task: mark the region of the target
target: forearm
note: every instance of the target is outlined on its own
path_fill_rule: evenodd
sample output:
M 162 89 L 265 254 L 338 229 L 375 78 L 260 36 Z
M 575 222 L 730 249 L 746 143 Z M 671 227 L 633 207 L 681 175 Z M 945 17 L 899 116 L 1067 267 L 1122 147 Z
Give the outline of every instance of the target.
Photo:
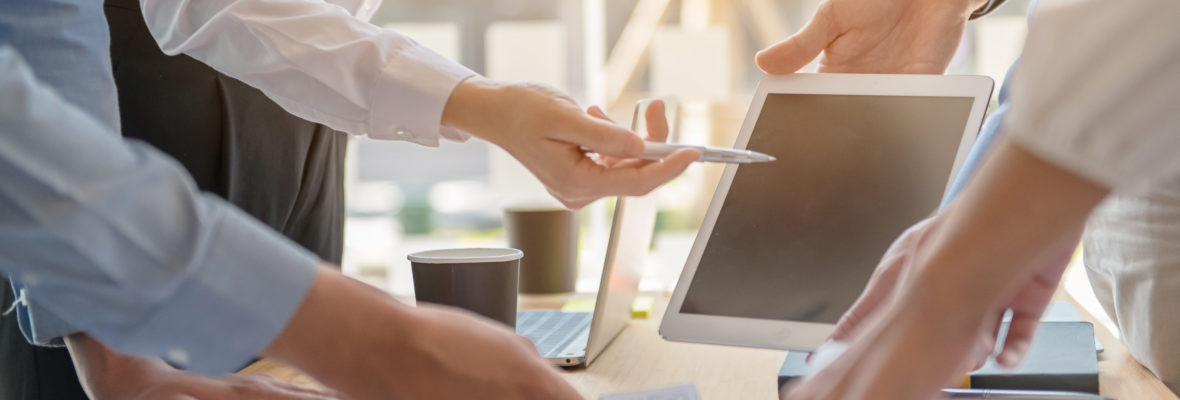
M 907 351 L 922 348 L 933 353 L 958 354 L 956 349 L 991 350 L 974 348 L 981 342 L 980 332 L 992 332 L 987 327 L 1022 286 L 1034 279 L 1040 268 L 1061 255 L 1062 249 L 1076 243 L 1077 235 L 1089 213 L 1106 194 L 1106 189 L 1041 160 L 1008 143 L 1002 143 L 977 177 L 957 200 L 942 214 L 914 260 L 915 271 L 908 277 L 910 290 L 898 293 L 897 304 L 878 324 L 896 324 L 906 328 L 891 330 L 874 329 L 875 335 L 865 340 L 896 351 L 878 360 L 880 377 L 874 380 L 873 387 L 898 379 L 920 379 L 906 395 L 919 396 L 934 390 L 963 369 L 972 360 L 949 357 L 912 357 Z
M 329 387 L 339 390 L 354 399 L 424 398 L 437 399 L 503 398 L 521 399 L 575 399 L 577 395 L 538 354 L 531 343 L 500 324 L 465 311 L 433 307 L 409 307 L 378 290 L 343 276 L 329 268 L 321 268 L 309 294 L 283 332 L 265 349 L 264 354 L 301 369 Z
M 399 302 L 383 292 L 348 278 L 328 268 L 321 267 L 307 296 L 282 333 L 263 352 L 268 356 L 303 370 L 327 386 L 339 389 L 352 395 L 363 394 L 372 384 L 371 380 L 378 375 L 359 372 L 384 370 L 395 364 L 394 357 L 404 357 L 407 352 L 397 347 L 403 345 L 410 346 L 407 339 L 407 331 L 418 327 L 410 318 L 415 310 Z M 383 365 L 364 365 L 375 359 L 382 360 Z M 381 398 L 372 395 L 360 398 Z
M 1008 142 L 1003 142 L 976 178 L 942 216 L 929 244 L 917 255 L 920 276 L 939 282 L 959 285 L 953 290 L 965 290 L 959 296 L 997 298 L 1011 291 L 1015 280 L 1031 276 L 1040 262 L 1052 258 L 1067 241 L 1076 241 L 1076 235 L 1090 212 L 1108 192 L 1106 188 L 1040 159 Z

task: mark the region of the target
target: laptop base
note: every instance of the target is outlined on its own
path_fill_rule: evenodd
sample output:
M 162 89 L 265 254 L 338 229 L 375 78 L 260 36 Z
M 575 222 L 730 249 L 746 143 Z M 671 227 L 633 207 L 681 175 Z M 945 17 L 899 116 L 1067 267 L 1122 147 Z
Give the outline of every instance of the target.
M 579 366 L 585 363 L 586 347 L 588 342 L 592 313 L 584 312 L 538 311 L 518 311 L 516 333 L 529 339 L 533 342 L 541 356 L 553 365 L 560 366 Z

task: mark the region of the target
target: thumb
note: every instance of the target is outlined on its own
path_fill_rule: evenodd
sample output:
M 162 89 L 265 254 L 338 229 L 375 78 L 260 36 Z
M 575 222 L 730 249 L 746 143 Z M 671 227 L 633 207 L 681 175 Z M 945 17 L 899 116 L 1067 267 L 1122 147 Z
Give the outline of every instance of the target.
M 1003 348 L 1000 354 L 996 357 L 996 361 L 1001 365 L 1010 368 L 1014 368 L 1020 364 L 1027 352 L 1040 322 L 1039 314 L 1035 316 L 1025 314 L 1023 315 L 1014 315 L 1009 324 L 1009 329 L 1005 339 Z
M 598 117 L 585 114 L 581 114 L 559 139 L 581 146 L 585 146 L 591 150 L 605 156 L 612 156 L 620 158 L 636 158 L 642 155 L 644 150 L 644 141 L 634 133 L 620 126 Z
M 900 235 L 885 253 L 874 272 L 865 289 L 849 310 L 841 317 L 829 339 L 838 341 L 847 340 L 851 333 L 881 305 L 893 292 L 910 258 L 917 250 L 923 241 L 926 235 L 935 224 L 936 217 L 932 217 L 916 223 Z
M 860 325 L 874 313 L 889 296 L 895 287 L 901 274 L 904 261 L 904 257 L 891 257 L 883 261 L 883 265 L 876 271 L 862 294 L 845 314 L 841 317 L 828 340 L 843 341 L 848 340 Z
M 769 74 L 789 74 L 797 71 L 816 58 L 837 36 L 834 27 L 827 17 L 827 8 L 821 6 L 808 24 L 792 36 L 761 51 L 756 54 L 756 63 L 760 69 Z

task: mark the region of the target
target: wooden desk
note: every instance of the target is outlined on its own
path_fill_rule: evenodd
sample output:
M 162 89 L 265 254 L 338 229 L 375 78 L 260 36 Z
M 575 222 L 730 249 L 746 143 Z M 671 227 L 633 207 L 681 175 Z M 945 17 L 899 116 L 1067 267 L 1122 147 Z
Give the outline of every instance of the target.
M 603 394 L 667 386 L 691 382 L 695 383 L 704 399 L 777 399 L 777 371 L 788 352 L 760 349 L 670 342 L 658 337 L 658 324 L 668 298 L 659 295 L 656 309 L 649 319 L 632 321 L 596 361 L 589 368 L 563 371 L 563 376 L 588 399 L 596 399 Z M 1099 358 L 1100 382 L 1102 395 L 1122 400 L 1178 399 L 1170 390 L 1130 356 L 1125 346 L 1100 325 L 1095 323 L 1096 333 L 1106 348 Z M 268 361 L 260 361 L 243 372 L 265 373 L 292 382 L 315 384 L 311 380 L 291 369 Z M 521 308 L 553 308 L 561 298 L 522 299 Z M 1084 318 L 1094 323 L 1094 317 L 1078 306 Z M 1066 294 L 1060 291 L 1056 299 L 1074 301 Z

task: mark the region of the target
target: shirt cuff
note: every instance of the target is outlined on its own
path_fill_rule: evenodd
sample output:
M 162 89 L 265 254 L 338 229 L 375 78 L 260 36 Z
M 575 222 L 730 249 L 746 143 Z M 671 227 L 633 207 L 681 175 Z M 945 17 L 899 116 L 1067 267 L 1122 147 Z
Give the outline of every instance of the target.
M 471 137 L 467 133 L 440 125 L 443 111 L 453 90 L 462 81 L 477 74 L 473 71 L 442 56 L 414 42 L 410 47 L 403 49 L 384 67 L 371 96 L 369 136 L 376 139 L 404 140 L 427 146 L 438 147 L 440 136 L 451 140 L 464 141 Z
M 38 346 L 51 347 L 64 347 L 63 337 L 79 332 L 79 330 L 47 310 L 28 303 L 25 299 L 23 287 L 17 288 L 13 285 L 18 297 L 16 307 L 18 326 L 26 340 L 30 343 Z
M 175 366 L 199 373 L 214 375 L 232 372 L 249 362 L 282 331 L 305 297 L 315 277 L 318 258 L 235 208 L 226 207 L 227 213 L 215 231 L 202 266 L 191 275 L 166 302 L 161 304 L 139 324 L 136 330 L 121 338 L 98 338 L 116 350 L 141 354 L 157 354 Z
M 986 4 L 985 4 L 977 10 L 973 11 L 968 20 L 972 20 L 980 18 L 990 13 L 996 9 L 1003 4 L 1005 0 L 988 0 Z

